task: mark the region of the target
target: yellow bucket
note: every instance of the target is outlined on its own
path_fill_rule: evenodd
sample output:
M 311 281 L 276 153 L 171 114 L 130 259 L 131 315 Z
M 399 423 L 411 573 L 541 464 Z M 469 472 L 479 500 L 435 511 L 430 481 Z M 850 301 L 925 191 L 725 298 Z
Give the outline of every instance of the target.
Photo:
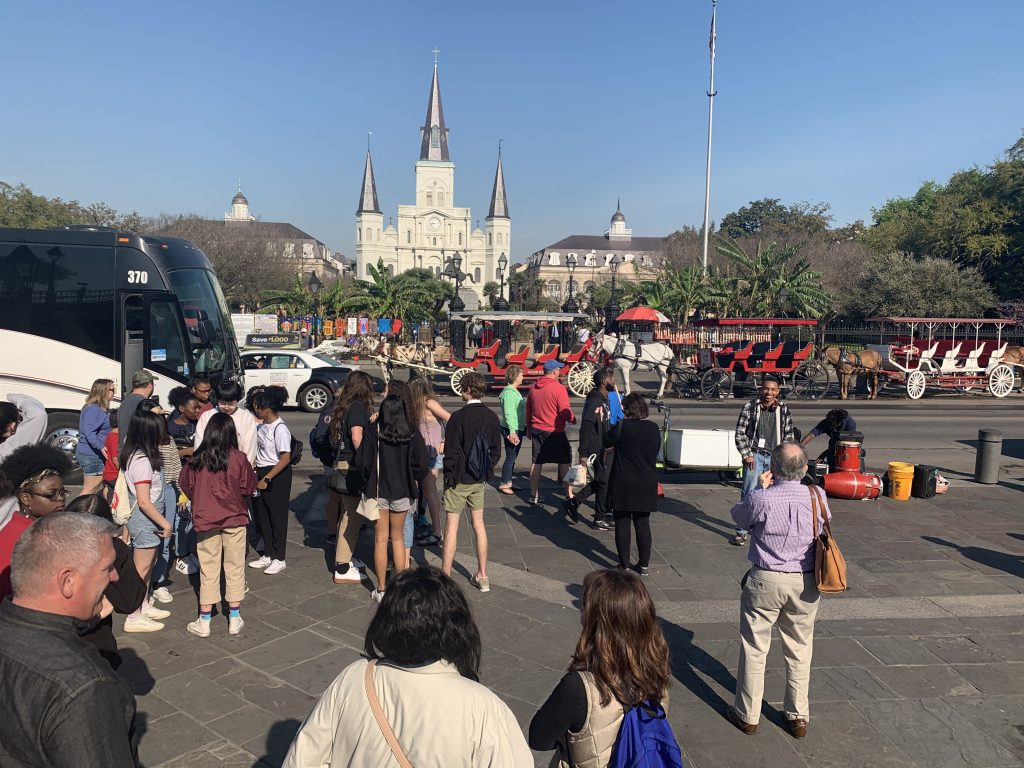
M 890 462 L 888 466 L 889 488 L 889 496 L 894 499 L 899 500 L 909 500 L 914 476 L 915 465 L 911 463 L 901 462 Z

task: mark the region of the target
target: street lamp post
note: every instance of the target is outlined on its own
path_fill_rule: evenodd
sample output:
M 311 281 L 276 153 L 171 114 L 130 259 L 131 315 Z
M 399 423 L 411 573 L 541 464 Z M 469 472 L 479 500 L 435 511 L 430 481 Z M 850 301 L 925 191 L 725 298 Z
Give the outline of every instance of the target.
M 579 312 L 579 306 L 574 297 L 574 272 L 578 263 L 577 258 L 575 254 L 570 254 L 567 259 L 567 265 L 569 274 L 568 291 L 567 299 L 562 308 L 564 312 Z
M 619 314 L 621 309 L 616 300 L 616 274 L 621 261 L 619 256 L 615 253 L 609 261 L 612 276 L 611 287 L 611 295 L 608 303 L 605 307 L 605 329 L 606 333 L 617 332 L 617 323 L 616 319 Z
M 313 297 L 314 308 L 313 323 L 313 327 L 310 334 L 312 346 L 316 346 L 319 342 L 320 318 L 320 309 L 318 301 L 318 295 L 322 287 L 322 283 L 314 271 L 310 275 L 307 285 Z
M 498 268 L 497 272 L 500 283 L 499 295 L 493 306 L 496 311 L 508 311 L 510 305 L 504 296 L 505 273 L 508 263 L 506 255 L 502 252 L 498 260 Z
M 459 293 L 460 286 L 465 276 L 461 271 L 462 258 L 457 250 L 451 257 L 446 273 L 453 279 L 455 286 L 455 295 L 449 302 L 449 339 L 455 359 L 464 360 L 466 347 L 466 324 L 464 319 L 454 317 L 454 314 L 459 313 L 465 310 L 465 305 Z
M 508 264 L 508 259 L 503 251 L 498 260 L 497 275 L 500 283 L 499 296 L 493 303 L 494 310 L 498 312 L 508 312 L 510 303 L 504 298 L 504 286 L 505 274 Z M 495 336 L 501 343 L 498 353 L 503 357 L 511 347 L 511 322 L 506 319 L 500 319 L 495 322 Z

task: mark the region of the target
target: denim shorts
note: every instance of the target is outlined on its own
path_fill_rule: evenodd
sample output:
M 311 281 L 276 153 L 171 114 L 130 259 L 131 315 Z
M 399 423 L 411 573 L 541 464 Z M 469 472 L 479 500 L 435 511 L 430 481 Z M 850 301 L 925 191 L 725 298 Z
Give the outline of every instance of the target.
M 93 476 L 102 475 L 105 463 L 104 458 L 90 451 L 88 454 L 84 453 L 76 452 L 75 456 L 84 475 L 89 476 Z
M 135 508 L 128 520 L 127 525 L 132 545 L 136 549 L 149 549 L 161 546 L 163 540 L 157 533 L 159 529 L 139 508 Z
M 406 497 L 405 498 L 393 499 L 378 498 L 378 509 L 385 510 L 395 513 L 406 513 L 413 509 L 414 505 L 414 500 L 410 498 Z
M 443 470 L 444 453 L 437 453 L 433 464 L 429 469 L 436 470 Z

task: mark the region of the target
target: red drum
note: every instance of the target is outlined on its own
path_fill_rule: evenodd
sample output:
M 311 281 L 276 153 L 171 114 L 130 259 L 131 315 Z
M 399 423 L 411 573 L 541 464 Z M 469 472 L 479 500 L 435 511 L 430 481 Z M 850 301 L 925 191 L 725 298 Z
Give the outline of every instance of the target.
M 828 473 L 824 476 L 823 483 L 826 494 L 830 497 L 846 499 L 877 499 L 882 493 L 882 481 L 879 475 L 848 470 Z
M 859 471 L 861 467 L 861 444 L 856 442 L 845 441 L 841 441 L 836 445 L 835 452 L 835 466 L 837 470 L 848 470 Z

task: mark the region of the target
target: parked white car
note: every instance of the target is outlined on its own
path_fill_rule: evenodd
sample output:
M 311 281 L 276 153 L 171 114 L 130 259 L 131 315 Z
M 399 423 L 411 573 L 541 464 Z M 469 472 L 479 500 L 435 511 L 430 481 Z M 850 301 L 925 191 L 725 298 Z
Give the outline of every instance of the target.
M 246 351 L 241 354 L 246 387 L 278 385 L 289 391 L 287 405 L 297 406 L 308 412 L 318 412 L 334 399 L 335 394 L 344 384 L 353 367 L 344 366 L 326 355 L 308 351 L 268 349 Z

